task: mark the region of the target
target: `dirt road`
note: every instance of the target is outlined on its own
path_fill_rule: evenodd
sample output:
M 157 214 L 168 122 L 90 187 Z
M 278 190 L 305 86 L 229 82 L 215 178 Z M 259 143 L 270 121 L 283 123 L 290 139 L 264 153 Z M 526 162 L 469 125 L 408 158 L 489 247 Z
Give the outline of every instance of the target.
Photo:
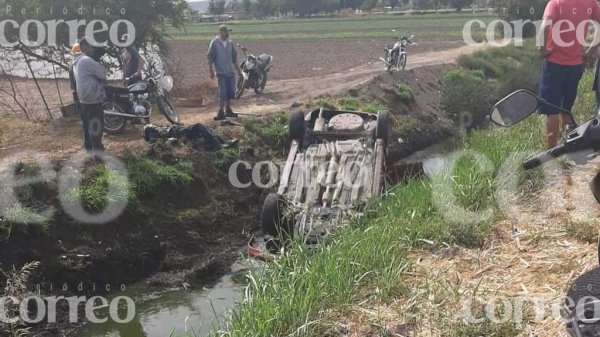
M 264 94 L 258 97 L 252 92 L 247 92 L 243 98 L 233 104 L 234 109 L 242 113 L 260 115 L 287 109 L 294 103 L 327 94 L 335 95 L 372 79 L 384 71 L 382 62 L 375 62 L 334 74 L 299 79 L 277 80 L 269 82 Z M 51 153 L 53 157 L 65 158 L 81 150 L 81 135 L 77 118 L 60 119 L 36 124 L 23 121 L 19 118 L 12 118 L 3 122 L 11 126 L 11 136 L 5 135 L 0 135 L 0 158 L 27 150 L 34 151 L 43 151 Z M 417 54 L 409 54 L 407 69 L 446 63 L 453 63 L 459 55 L 471 53 L 484 47 L 464 46 L 443 51 L 429 52 Z M 105 145 L 109 153 L 117 154 L 145 147 L 145 143 L 141 138 L 141 126 L 128 126 L 125 133 L 119 136 L 105 136 Z M 215 113 L 215 97 L 208 101 L 207 106 L 195 108 L 178 108 L 185 124 L 204 123 L 213 127 L 219 126 L 211 120 Z M 157 112 L 153 117 L 154 124 L 165 124 L 168 122 Z

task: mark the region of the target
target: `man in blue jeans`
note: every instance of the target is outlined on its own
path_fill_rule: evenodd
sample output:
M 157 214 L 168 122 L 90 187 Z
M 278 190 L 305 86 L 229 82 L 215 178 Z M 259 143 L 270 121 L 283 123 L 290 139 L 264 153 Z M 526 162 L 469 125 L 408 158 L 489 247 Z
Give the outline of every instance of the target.
M 219 35 L 211 41 L 207 55 L 210 72 L 210 77 L 214 80 L 216 74 L 218 80 L 220 107 L 217 115 L 213 120 L 223 120 L 227 117 L 237 117 L 237 114 L 233 113 L 230 106 L 231 99 L 235 98 L 236 86 L 235 70 L 241 76 L 241 70 L 237 61 L 237 52 L 233 44 L 229 39 L 229 33 L 231 30 L 225 25 L 219 26 Z

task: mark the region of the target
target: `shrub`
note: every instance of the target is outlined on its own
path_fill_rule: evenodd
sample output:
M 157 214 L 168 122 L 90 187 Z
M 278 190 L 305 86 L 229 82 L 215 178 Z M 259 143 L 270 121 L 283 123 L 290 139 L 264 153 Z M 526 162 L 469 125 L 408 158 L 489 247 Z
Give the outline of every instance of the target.
M 405 103 L 409 102 L 413 99 L 413 95 L 412 90 L 409 86 L 403 83 L 398 83 L 398 96 L 401 101 Z
M 223 170 L 228 170 L 230 166 L 234 163 L 239 160 L 239 154 L 238 150 L 231 148 L 221 149 L 217 154 L 217 157 L 215 161 L 215 165 L 219 168 Z
M 4 217 L 0 219 L 0 231 L 2 234 L 1 239 L 9 239 L 14 231 L 16 230 L 23 233 L 29 233 L 34 230 L 40 233 L 47 233 L 50 225 L 49 220 L 41 215 L 33 208 L 23 206 L 19 203 L 15 203 L 4 210 Z
M 352 111 L 358 111 L 361 103 L 358 99 L 350 97 L 346 97 L 339 100 L 339 107 L 341 110 Z
M 442 79 L 441 96 L 441 105 L 445 112 L 455 121 L 459 123 L 464 127 L 469 129 L 482 122 L 490 110 L 495 97 L 493 85 L 487 80 L 481 76 L 481 73 L 465 70 L 455 70 L 447 73 Z

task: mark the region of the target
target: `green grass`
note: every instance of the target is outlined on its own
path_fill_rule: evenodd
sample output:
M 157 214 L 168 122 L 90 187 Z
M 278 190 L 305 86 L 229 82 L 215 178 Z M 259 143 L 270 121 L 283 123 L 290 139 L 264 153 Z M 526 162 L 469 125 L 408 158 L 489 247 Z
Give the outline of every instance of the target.
M 8 207 L 4 211 L 3 216 L 0 220 L 0 239 L 9 239 L 14 231 L 25 233 L 37 232 L 40 233 L 47 233 L 50 225 L 49 219 L 39 214 L 36 209 L 22 206 L 19 202 Z
M 405 103 L 409 103 L 413 98 L 413 95 L 412 90 L 409 86 L 405 84 L 400 82 L 399 84 L 398 82 L 398 91 L 399 95 L 398 96 L 401 101 Z
M 231 165 L 240 159 L 239 149 L 230 148 L 226 148 L 219 151 L 215 160 L 215 166 L 222 170 L 227 171 Z
M 421 39 L 446 38 L 456 40 L 462 39 L 462 30 L 465 23 L 469 20 L 477 19 L 486 22 L 492 21 L 494 17 L 486 15 L 468 14 L 454 14 L 423 16 L 395 16 L 391 15 L 369 16 L 358 18 L 297 19 L 285 20 L 248 21 L 233 22 L 229 24 L 233 29 L 233 38 L 237 41 L 294 40 L 305 39 L 310 40 L 321 39 L 374 38 L 395 38 L 401 35 L 416 34 Z M 217 23 L 193 23 L 181 29 L 170 28 L 168 32 L 174 39 L 183 40 L 210 41 L 216 34 Z M 484 32 L 474 32 L 474 38 L 483 38 Z
M 353 97 L 345 97 L 338 100 L 337 105 L 336 103 L 337 108 L 333 108 L 335 109 L 339 108 L 340 110 L 351 111 L 359 111 L 364 112 L 377 113 L 378 111 L 387 110 L 386 106 L 382 104 L 376 103 L 362 99 Z
M 250 281 L 244 302 L 235 310 L 224 331 L 214 332 L 213 336 L 241 337 L 250 336 L 287 336 L 291 335 L 322 336 L 324 327 L 329 318 L 328 312 L 334 311 L 337 317 L 350 311 L 352 305 L 367 300 L 371 302 L 399 300 L 407 300 L 402 296 L 410 296 L 410 290 L 403 287 L 403 279 L 409 263 L 405 257 L 411 249 L 434 249 L 445 244 L 456 244 L 467 247 L 484 247 L 496 222 L 504 216 L 501 200 L 515 202 L 526 193 L 540 171 L 525 173 L 521 168 L 519 159 L 512 162 L 512 166 L 505 166 L 516 153 L 529 153 L 542 150 L 545 142 L 543 120 L 540 116 L 533 116 L 509 129 L 476 130 L 463 136 L 459 149 L 468 151 L 454 166 L 439 170 L 433 179 L 410 180 L 397 186 L 384 198 L 374 202 L 366 216 L 352 221 L 352 225 L 330 236 L 328 242 L 311 250 L 297 243 L 266 269 L 249 272 Z M 475 325 L 467 325 L 455 321 L 442 322 L 447 329 L 445 336 L 514 336 L 521 332 L 521 327 L 511 323 L 495 324 L 491 322 Z M 593 77 L 593 72 L 587 72 L 581 84 L 582 95 L 578 98 L 574 111 L 581 116 L 593 116 L 593 95 L 589 94 L 589 83 Z M 513 192 L 500 196 L 500 188 L 511 181 L 516 186 Z M 468 153 L 478 154 L 481 159 L 477 160 Z M 471 217 L 474 211 L 484 216 Z M 347 100 L 346 105 L 355 103 Z

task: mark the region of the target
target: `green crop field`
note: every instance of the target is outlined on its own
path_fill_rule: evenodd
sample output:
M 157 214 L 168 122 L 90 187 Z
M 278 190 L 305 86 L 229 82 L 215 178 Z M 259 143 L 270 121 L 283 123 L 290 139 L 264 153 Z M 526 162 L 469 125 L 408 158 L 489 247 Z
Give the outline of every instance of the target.
M 305 40 L 328 39 L 368 38 L 392 38 L 401 35 L 415 34 L 421 38 L 458 40 L 462 38 L 462 33 L 465 23 L 471 20 L 481 20 L 487 24 L 496 18 L 495 16 L 463 13 L 464 14 L 422 15 L 381 15 L 356 18 L 298 19 L 250 21 L 238 21 L 227 23 L 233 28 L 236 39 L 245 40 L 272 40 L 301 39 Z M 208 41 L 214 37 L 218 23 L 193 23 L 180 29 L 172 28 L 168 29 L 169 34 L 176 40 Z M 483 31 L 479 31 L 474 34 L 475 38 L 482 35 Z

